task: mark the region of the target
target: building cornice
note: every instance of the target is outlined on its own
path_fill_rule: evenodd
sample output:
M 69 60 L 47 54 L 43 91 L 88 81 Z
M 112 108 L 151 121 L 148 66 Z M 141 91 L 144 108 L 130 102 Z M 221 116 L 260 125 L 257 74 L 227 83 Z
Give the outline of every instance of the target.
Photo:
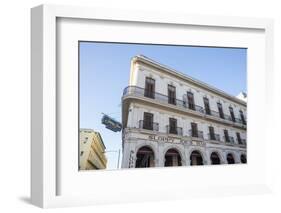
M 180 72 L 168 67 L 153 60 L 142 55 L 138 55 L 132 58 L 133 63 L 141 62 L 154 68 L 155 68 L 160 71 L 166 73 L 164 74 L 169 74 L 175 77 L 187 82 L 218 95 L 223 97 L 238 104 L 240 104 L 246 107 L 247 103 L 241 100 L 236 97 L 229 94 L 223 91 L 205 83 Z

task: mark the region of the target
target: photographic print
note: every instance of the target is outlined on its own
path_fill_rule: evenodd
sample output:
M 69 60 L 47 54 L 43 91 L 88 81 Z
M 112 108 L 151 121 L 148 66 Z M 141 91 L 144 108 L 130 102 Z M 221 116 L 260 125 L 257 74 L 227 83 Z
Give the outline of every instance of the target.
M 247 164 L 247 52 L 247 48 L 213 47 L 174 45 L 144 44 L 79 41 L 79 154 L 79 171 L 90 170 L 107 170 L 137 168 L 209 165 Z

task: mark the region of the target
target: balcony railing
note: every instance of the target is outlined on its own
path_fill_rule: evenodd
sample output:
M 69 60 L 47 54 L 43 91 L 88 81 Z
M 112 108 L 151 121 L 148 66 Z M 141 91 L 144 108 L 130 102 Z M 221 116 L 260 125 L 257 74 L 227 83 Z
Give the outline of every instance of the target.
M 246 139 L 238 139 L 237 137 L 237 143 L 241 145 L 246 145 Z
M 222 119 L 227 120 L 233 122 L 233 121 L 230 115 L 224 114 L 223 113 L 223 117 L 219 112 L 212 110 L 210 110 L 210 114 L 205 113 L 208 115 L 209 115 Z
M 232 122 L 232 123 L 238 123 L 245 126 L 246 125 L 246 121 L 244 122 L 240 119 L 239 118 L 235 118 L 235 122 L 233 120 L 231 116 L 229 115 L 224 114 L 222 119 L 222 117 L 219 112 L 212 110 L 210 110 L 207 114 L 204 108 L 200 106 L 192 104 L 188 104 L 187 101 L 185 101 L 169 97 L 165 95 L 159 93 L 148 91 L 143 88 L 135 86 L 129 86 L 125 88 L 123 92 L 123 96 L 128 95 L 133 95 L 141 97 L 145 97 L 153 99 L 160 102 L 161 103 L 173 105 L 186 110 L 187 109 L 192 110 L 198 112 L 202 114 L 211 116 L 225 120 Z
M 243 145 L 246 145 L 246 139 L 241 139 Z
M 231 121 L 235 123 L 236 122 L 236 118 L 235 118 L 233 114 L 233 116 L 231 115 L 230 117 Z
M 227 143 L 229 143 L 234 144 L 235 140 L 234 141 L 234 137 L 230 136 L 227 137 L 223 136 L 223 140 Z
M 191 104 L 186 103 L 188 102 L 183 101 L 183 107 L 185 108 L 199 112 L 203 114 L 205 114 L 205 111 L 203 107 L 197 105 Z
M 159 123 L 152 122 L 148 122 L 143 120 L 139 120 L 139 128 L 153 131 L 159 131 Z M 239 138 L 241 139 L 239 141 L 237 137 L 236 140 L 236 144 L 234 137 L 230 136 L 227 137 L 223 136 L 222 137 L 222 141 L 223 141 L 227 144 L 231 144 L 246 145 L 246 139 Z M 167 134 L 173 134 L 181 136 L 183 136 L 183 129 L 180 127 L 176 127 L 168 125 L 166 127 Z M 191 137 L 200 139 L 204 140 L 204 135 L 203 131 L 192 131 L 192 129 L 191 128 L 188 132 L 188 135 Z M 221 138 L 219 134 L 208 134 L 207 140 L 220 141 L 221 141 Z
M 204 139 L 203 132 L 204 131 L 195 131 L 191 129 L 189 131 L 189 136 L 197 138 Z
M 246 121 L 245 120 L 243 121 L 239 118 L 235 118 L 237 123 L 244 125 L 246 125 Z
M 146 120 L 140 120 L 139 123 L 139 128 L 141 129 L 145 129 L 155 131 L 159 131 L 159 123 L 144 121 Z
M 216 141 L 220 141 L 220 135 L 218 134 L 208 134 L 208 139 L 211 140 Z
M 153 95 L 151 95 L 148 97 L 156 100 L 162 103 L 174 105 L 181 108 L 193 110 L 198 112 L 205 113 L 204 108 L 195 104 L 194 107 L 189 107 L 188 103 L 182 100 L 171 98 L 169 100 L 169 96 L 154 92 Z M 129 86 L 125 88 L 123 92 L 123 96 L 126 95 L 134 95 L 142 97 L 147 97 L 147 93 L 145 89 L 140 87 L 134 86 Z
M 182 136 L 183 134 L 182 128 L 180 127 L 176 127 L 168 125 L 167 124 L 166 129 L 168 134 L 174 134 Z

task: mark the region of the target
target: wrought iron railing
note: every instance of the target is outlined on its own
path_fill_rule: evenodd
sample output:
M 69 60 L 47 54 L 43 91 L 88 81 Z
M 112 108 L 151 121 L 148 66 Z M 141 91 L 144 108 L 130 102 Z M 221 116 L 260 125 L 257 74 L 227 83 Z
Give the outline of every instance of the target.
M 211 110 L 206 112 L 206 110 L 201 106 L 193 104 L 189 104 L 187 103 L 189 102 L 177 99 L 176 100 L 173 96 L 172 98 L 166 95 L 161 94 L 156 92 L 148 91 L 143 88 L 136 86 L 129 86 L 125 88 L 123 92 L 123 96 L 128 95 L 133 95 L 141 97 L 145 97 L 153 99 L 160 102 L 161 103 L 167 104 L 174 105 L 180 108 L 192 110 L 200 113 L 206 115 L 211 116 L 225 120 L 229 121 L 233 123 L 237 123 L 244 126 L 245 127 L 247 122 L 246 120 L 242 121 L 241 119 L 235 117 L 234 121 L 231 116 L 226 114 L 223 114 L 223 118 L 218 111 Z
M 159 123 L 152 122 L 143 120 L 140 120 L 139 123 L 139 128 L 141 129 L 145 129 L 155 131 L 159 131 Z
M 190 129 L 188 132 L 189 132 L 189 136 L 193 137 L 198 138 L 204 139 L 203 132 L 204 131 L 200 131 L 196 130 L 198 131 Z
M 229 143 L 234 144 L 235 140 L 234 141 L 234 137 L 230 136 L 227 137 L 223 136 L 223 140 L 227 143 Z
M 183 134 L 182 128 L 180 127 L 176 127 L 168 125 L 167 124 L 166 129 L 168 134 L 174 134 L 182 136 Z
M 210 108 L 205 108 L 205 114 L 207 115 L 211 115 L 211 111 Z
M 223 138 L 225 142 L 225 143 L 234 144 L 235 144 L 235 140 L 234 137 L 229 136 L 227 139 L 224 135 Z M 243 138 L 238 139 L 238 137 L 236 140 L 237 144 L 242 145 L 246 145 L 246 139 L 241 139 Z
M 239 118 L 235 118 L 237 123 L 244 125 L 246 125 L 246 121 L 244 119 L 244 121 Z
M 200 106 L 196 105 L 195 104 L 193 108 L 189 108 L 189 106 L 187 102 L 185 101 L 173 98 L 170 98 L 166 95 L 165 95 L 155 92 L 152 95 L 151 92 L 146 92 L 147 91 L 143 88 L 135 86 L 129 86 L 125 88 L 123 92 L 123 96 L 132 94 L 138 96 L 142 97 L 146 97 L 154 99 L 162 103 L 174 105 L 181 108 L 193 110 L 201 113 L 205 113 L 204 108 Z M 149 97 L 145 94 L 147 94 L 149 93 Z
M 241 139 L 243 138 L 238 139 L 237 137 L 237 143 L 241 145 L 246 145 L 246 139 Z
M 159 123 L 154 122 L 150 122 L 142 120 L 139 120 L 139 128 L 141 129 L 145 129 L 155 131 L 159 131 Z M 167 134 L 175 134 L 181 136 L 183 136 L 183 129 L 180 127 L 176 127 L 168 125 L 166 127 Z M 203 139 L 204 141 L 204 135 L 203 131 L 197 131 L 190 129 L 188 132 L 191 137 Z M 218 134 L 209 134 L 208 132 L 207 137 L 208 135 L 207 140 L 220 141 L 221 141 L 220 135 Z M 226 144 L 235 144 L 235 140 L 234 137 L 230 136 L 227 137 L 223 136 L 222 139 Z M 246 139 L 241 139 L 243 138 L 238 139 L 238 137 L 236 140 L 238 145 L 246 145 Z
M 220 141 L 220 135 L 218 134 L 208 134 L 208 139 L 211 140 L 216 141 Z
M 195 111 L 199 112 L 203 114 L 205 114 L 205 111 L 203 107 L 197 105 L 191 104 L 192 105 L 189 104 L 185 101 L 183 101 L 183 104 L 184 108 L 185 108 Z

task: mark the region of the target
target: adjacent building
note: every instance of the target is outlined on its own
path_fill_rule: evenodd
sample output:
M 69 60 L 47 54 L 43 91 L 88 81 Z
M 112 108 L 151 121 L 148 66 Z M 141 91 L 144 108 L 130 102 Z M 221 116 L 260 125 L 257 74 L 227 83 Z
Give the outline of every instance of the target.
M 105 152 L 106 148 L 104 144 L 101 136 L 100 133 L 93 131 L 95 130 L 89 129 L 80 129 L 80 144 L 79 149 L 80 153 L 79 162 L 79 170 L 91 170 L 106 169 L 107 161 L 107 157 L 106 159 Z
M 246 131 L 247 127 L 247 105 L 245 101 L 230 95 L 214 87 L 167 67 L 144 56 L 135 56 L 131 62 L 129 86 L 124 89 L 122 100 L 122 118 L 123 132 L 122 141 L 123 151 L 122 168 L 158 167 L 221 164 L 247 163 L 247 135 Z

